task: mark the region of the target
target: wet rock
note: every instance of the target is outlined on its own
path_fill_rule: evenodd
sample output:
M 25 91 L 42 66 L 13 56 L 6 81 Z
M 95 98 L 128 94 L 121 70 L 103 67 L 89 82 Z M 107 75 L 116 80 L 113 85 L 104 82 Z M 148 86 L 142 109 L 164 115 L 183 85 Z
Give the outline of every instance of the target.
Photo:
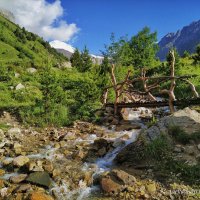
M 3 166 L 5 166 L 10 165 L 13 161 L 13 159 L 11 158 L 7 158 L 2 161 Z
M 156 190 L 156 184 L 154 183 L 149 183 L 151 184 L 147 184 L 146 187 L 147 191 L 151 194 L 156 192 L 157 188 Z
M 0 143 L 5 137 L 3 130 L 0 129 Z
M 125 144 L 125 141 L 120 138 L 117 138 L 114 142 L 112 146 L 116 148 L 116 147 L 121 146 Z
M 15 176 L 11 176 L 9 179 L 10 182 L 13 183 L 20 183 L 26 179 L 27 178 L 27 174 L 22 174 Z
M 98 156 L 102 157 L 103 156 L 107 153 L 106 147 L 102 147 L 104 148 L 99 149 L 98 153 L 97 151 Z
M 39 160 L 35 161 L 33 161 L 29 162 L 28 167 L 30 172 L 31 171 L 37 172 L 44 171 L 43 166 L 43 161 Z
M 122 170 L 112 170 L 112 171 L 111 173 L 125 185 L 134 185 L 136 181 L 136 178 L 133 176 L 129 174 Z
M 13 147 L 16 154 L 18 155 L 22 153 L 22 148 L 21 150 L 22 147 L 23 146 L 18 143 L 14 143 L 14 146 Z
M 200 149 L 200 145 L 199 143 L 197 147 L 198 149 L 199 151 Z
M 23 193 L 29 191 L 33 190 L 32 189 L 31 185 L 29 184 L 23 184 L 19 186 L 16 190 L 16 192 Z
M 35 173 L 31 173 L 26 180 L 28 182 L 38 185 L 43 186 L 49 188 L 51 186 L 52 182 L 52 181 L 48 173 L 46 172 L 33 172 Z
M 33 192 L 30 196 L 29 200 L 54 200 L 53 197 L 50 196 L 41 192 Z
M 82 160 L 85 156 L 86 153 L 82 150 L 78 150 L 78 151 L 75 155 L 76 160 L 77 159 L 81 159 Z
M 5 180 L 0 179 L 0 189 L 1 189 L 5 186 L 4 181 Z
M 7 195 L 8 197 L 8 188 L 5 187 L 5 188 L 0 189 L 0 197 L 2 197 L 4 199 Z
M 93 172 L 89 171 L 87 171 L 86 173 L 85 171 L 84 178 L 84 182 L 85 182 L 87 186 L 91 186 L 93 183 Z
M 147 161 L 145 159 L 141 159 L 141 157 L 137 155 L 142 155 L 142 153 L 144 150 L 144 143 L 143 141 L 137 140 L 137 141 L 132 143 L 128 145 L 119 152 L 115 158 L 114 161 L 116 164 L 123 164 L 128 163 L 132 165 L 133 166 L 137 167 L 142 165 L 146 165 Z
M 5 170 L 1 169 L 0 170 L 0 176 L 3 176 L 5 174 Z
M 121 185 L 114 180 L 110 177 L 105 177 L 103 178 L 102 178 L 100 182 L 101 188 L 102 188 L 104 192 L 109 193 L 116 193 L 120 191 L 121 189 Z
M 141 127 L 141 125 L 139 124 L 123 124 L 121 125 L 116 127 L 116 131 L 120 132 L 121 131 L 126 131 L 124 130 L 129 131 L 135 129 L 140 129 Z
M 59 169 L 54 169 L 52 175 L 54 176 L 52 177 L 57 177 L 61 175 L 61 170 Z
M 29 158 L 25 156 L 19 156 L 13 159 L 13 165 L 18 167 L 22 167 L 23 166 L 29 162 Z
M 101 177 L 100 183 L 102 188 L 104 192 L 109 193 L 118 193 L 125 189 L 127 187 L 133 186 L 136 182 L 137 181 L 135 177 L 121 170 L 116 170 L 118 169 L 114 170 L 113 170 L 107 174 L 107 173 Z
M 47 162 L 46 160 L 43 164 L 43 169 L 49 173 L 53 173 L 52 172 L 54 168 L 52 162 L 47 160 Z

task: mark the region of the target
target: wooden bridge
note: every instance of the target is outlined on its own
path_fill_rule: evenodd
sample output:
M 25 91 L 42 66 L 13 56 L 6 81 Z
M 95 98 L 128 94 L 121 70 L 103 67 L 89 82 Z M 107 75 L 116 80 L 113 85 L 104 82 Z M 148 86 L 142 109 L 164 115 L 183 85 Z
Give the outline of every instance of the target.
M 169 67 L 170 67 L 170 76 L 150 77 L 146 77 L 146 69 L 144 68 L 141 69 L 141 74 L 139 77 L 130 79 L 130 72 L 129 70 L 124 80 L 124 81 L 117 83 L 116 76 L 114 71 L 116 66 L 113 63 L 111 70 L 110 76 L 112 85 L 105 88 L 104 92 L 102 96 L 102 104 L 106 107 L 114 107 L 114 113 L 117 114 L 118 112 L 118 108 L 125 108 L 148 107 L 162 107 L 169 106 L 171 114 L 175 111 L 174 106 L 183 106 L 196 105 L 200 105 L 200 96 L 196 89 L 194 85 L 189 79 L 195 77 L 195 75 L 175 76 L 175 57 L 174 52 L 172 49 L 169 53 L 170 59 Z M 176 86 L 176 80 L 180 80 L 189 86 L 193 95 L 189 94 L 192 98 L 188 99 L 176 99 L 174 91 Z M 153 95 L 152 90 L 158 89 L 157 93 L 159 93 L 162 98 L 163 94 L 168 95 L 168 100 L 158 101 L 156 97 Z M 108 103 L 108 94 L 109 90 L 113 90 L 115 95 L 115 99 L 113 103 Z M 165 89 L 161 88 L 161 84 L 169 81 L 169 88 Z M 138 87 L 138 83 L 140 83 L 140 87 Z
M 145 107 L 149 108 L 162 107 L 169 106 L 169 101 L 156 101 L 142 102 L 138 101 L 140 102 L 134 102 L 126 103 L 120 102 L 122 103 L 117 103 L 117 108 L 132 108 Z M 173 106 L 183 106 L 196 105 L 200 105 L 200 98 L 194 98 L 192 99 L 181 99 L 173 101 L 172 102 Z M 108 103 L 104 105 L 107 107 L 113 107 L 113 109 L 115 105 L 112 103 Z

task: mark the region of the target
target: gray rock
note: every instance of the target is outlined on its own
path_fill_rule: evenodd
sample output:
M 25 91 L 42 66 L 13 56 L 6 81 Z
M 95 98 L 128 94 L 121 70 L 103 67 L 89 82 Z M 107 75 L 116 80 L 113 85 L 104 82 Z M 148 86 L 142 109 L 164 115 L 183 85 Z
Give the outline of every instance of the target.
M 153 140 L 158 137 L 161 133 L 165 133 L 168 134 L 169 127 L 173 126 L 177 126 L 184 130 L 186 133 L 190 134 L 198 131 L 199 129 L 200 131 L 200 113 L 199 113 L 196 111 L 189 108 L 185 108 L 184 110 L 180 110 L 169 116 L 164 117 L 157 123 L 153 126 L 143 131 L 143 137 L 144 135 L 146 139 Z
M 18 134 L 21 134 L 21 132 L 20 128 L 12 128 L 8 130 L 8 135 L 10 136 Z
M 21 185 L 15 190 L 20 193 L 25 192 L 32 190 L 32 188 L 30 184 L 25 184 Z
M 185 153 L 189 154 L 190 155 L 194 155 L 195 153 L 196 147 L 191 145 L 190 146 L 186 146 L 185 149 Z
M 18 90 L 24 89 L 25 87 L 23 84 L 19 83 L 16 87 L 15 89 Z
M 27 174 L 22 174 L 15 176 L 11 176 L 9 179 L 10 182 L 13 183 L 20 183 L 26 179 L 27 178 Z
M 33 68 L 27 68 L 27 72 L 32 74 L 33 73 L 37 72 L 37 69 Z
M 52 185 L 52 181 L 48 173 L 46 172 L 33 172 L 35 173 L 31 173 L 26 180 L 26 181 L 34 184 L 37 185 L 43 186 L 48 188 Z
M 0 129 L 0 141 L 2 141 L 5 137 L 3 130 Z
M 200 145 L 199 143 L 197 147 L 198 149 L 199 151 L 200 149 Z

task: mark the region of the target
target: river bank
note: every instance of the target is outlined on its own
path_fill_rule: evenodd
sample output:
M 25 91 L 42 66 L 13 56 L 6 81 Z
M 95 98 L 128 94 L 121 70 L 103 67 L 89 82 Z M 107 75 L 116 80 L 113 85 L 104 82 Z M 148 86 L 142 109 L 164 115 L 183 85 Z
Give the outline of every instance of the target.
M 14 199 L 18 200 L 25 199 L 37 200 L 41 199 L 48 200 L 54 199 L 62 200 L 101 199 L 177 199 L 178 196 L 182 199 L 187 198 L 188 192 L 192 192 L 193 188 L 180 182 L 173 182 L 175 179 L 169 184 L 165 185 L 153 176 L 153 170 L 145 168 L 137 170 L 131 165 L 132 155 L 130 151 L 123 154 L 137 139 L 141 130 L 151 130 L 146 125 L 144 118 L 145 113 L 151 115 L 151 112 L 142 110 L 129 111 L 126 116 L 128 120 L 123 120 L 119 126 L 109 122 L 109 126 L 100 126 L 85 122 L 77 121 L 73 127 L 37 129 L 24 127 L 6 112 L 1 118 L 1 126 L 0 137 L 1 141 L 0 148 L 0 159 L 1 163 L 0 176 L 0 194 L 2 199 Z M 122 159 L 125 156 L 127 162 L 120 160 L 120 154 Z M 182 195 L 178 194 L 182 191 Z

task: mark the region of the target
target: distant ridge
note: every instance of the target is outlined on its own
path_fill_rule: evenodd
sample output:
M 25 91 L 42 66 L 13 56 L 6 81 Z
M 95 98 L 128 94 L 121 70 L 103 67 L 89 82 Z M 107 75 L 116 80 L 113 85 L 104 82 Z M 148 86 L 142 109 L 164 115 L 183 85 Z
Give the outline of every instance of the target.
M 167 54 L 170 48 L 175 47 L 181 56 L 182 54 L 183 56 L 184 51 L 189 51 L 187 52 L 193 53 L 194 52 L 196 47 L 200 42 L 200 19 L 199 21 L 193 22 L 189 25 L 184 27 L 180 30 L 179 30 L 175 33 L 169 33 L 163 37 L 159 43 L 160 50 L 157 55 L 161 60 L 165 60 Z

